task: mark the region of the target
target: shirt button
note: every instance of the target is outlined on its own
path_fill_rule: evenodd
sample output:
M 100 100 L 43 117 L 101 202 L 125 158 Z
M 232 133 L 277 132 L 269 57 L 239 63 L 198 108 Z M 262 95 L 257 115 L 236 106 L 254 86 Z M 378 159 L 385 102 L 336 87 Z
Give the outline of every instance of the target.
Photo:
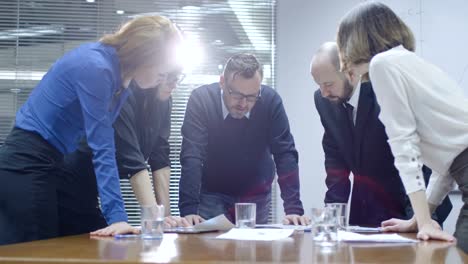
M 417 176 L 416 179 L 420 179 L 420 176 Z
M 417 160 L 414 158 L 412 158 L 411 161 L 413 161 L 413 162 Z

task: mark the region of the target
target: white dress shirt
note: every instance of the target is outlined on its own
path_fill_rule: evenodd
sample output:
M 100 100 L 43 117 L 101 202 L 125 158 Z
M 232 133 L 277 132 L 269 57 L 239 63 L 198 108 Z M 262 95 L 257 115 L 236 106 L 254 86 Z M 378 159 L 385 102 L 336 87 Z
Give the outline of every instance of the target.
M 468 147 L 468 101 L 458 84 L 440 69 L 425 61 L 414 53 L 407 50 L 402 45 L 374 56 L 369 65 L 369 73 L 378 102 L 381 108 L 379 117 L 385 126 L 392 152 L 395 158 L 395 165 L 399 172 L 407 193 L 411 193 L 425 189 L 421 168 L 423 163 L 433 170 L 429 183 L 427 192 L 428 202 L 434 205 L 439 205 L 443 199 L 454 186 L 454 180 L 449 174 L 449 169 L 453 161 L 462 151 Z
M 353 123 L 355 126 L 356 122 L 357 112 L 359 100 L 361 88 L 361 79 L 356 86 L 351 97 L 350 98 L 347 103 L 349 103 L 352 107 L 353 105 Z M 346 108 L 345 104 L 342 105 Z

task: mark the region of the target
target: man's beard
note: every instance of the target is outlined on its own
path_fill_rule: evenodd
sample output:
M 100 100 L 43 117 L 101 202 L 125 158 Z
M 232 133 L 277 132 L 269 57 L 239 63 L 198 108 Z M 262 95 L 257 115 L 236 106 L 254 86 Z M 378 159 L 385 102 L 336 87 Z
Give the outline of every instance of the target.
M 330 101 L 337 104 L 342 104 L 348 101 L 351 97 L 354 89 L 351 83 L 347 81 L 345 81 L 344 84 L 344 91 L 342 96 L 338 96 L 333 98 L 330 98 Z

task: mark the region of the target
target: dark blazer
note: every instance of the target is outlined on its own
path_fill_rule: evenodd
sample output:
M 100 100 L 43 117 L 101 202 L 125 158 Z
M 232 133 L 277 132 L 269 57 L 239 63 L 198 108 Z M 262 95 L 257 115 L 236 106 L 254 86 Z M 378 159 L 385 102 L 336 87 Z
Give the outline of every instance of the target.
M 409 200 L 394 163 L 394 158 L 390 148 L 384 126 L 378 118 L 380 109 L 370 82 L 364 82 L 361 87 L 355 126 L 352 127 L 347 115 L 344 105 L 331 102 L 327 99 L 322 97 L 320 91 L 315 92 L 315 103 L 324 128 L 323 145 L 325 155 L 326 183 L 328 188 L 325 198 L 325 203 L 338 202 L 348 202 L 351 186 L 349 176 L 351 171 L 354 176 L 350 214 L 349 219 L 350 225 L 371 226 L 380 226 L 382 221 L 392 218 L 410 219 L 413 214 Z M 447 196 L 443 203 L 437 210 L 434 219 L 441 223 L 447 218 L 452 206 Z M 423 174 L 427 182 L 431 172 L 426 167 Z

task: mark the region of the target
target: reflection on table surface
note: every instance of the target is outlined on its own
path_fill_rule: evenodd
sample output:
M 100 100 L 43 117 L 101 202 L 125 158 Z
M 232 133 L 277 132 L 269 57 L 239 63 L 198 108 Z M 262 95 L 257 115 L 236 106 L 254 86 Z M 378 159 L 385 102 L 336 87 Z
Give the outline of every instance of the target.
M 436 241 L 424 242 L 412 244 L 380 244 L 358 243 L 340 243 L 330 247 L 324 247 L 313 244 L 310 233 L 297 232 L 293 236 L 283 240 L 270 242 L 222 240 L 214 238 L 221 233 L 191 234 L 164 234 L 163 240 L 149 240 L 131 239 L 117 240 L 113 238 L 91 237 L 87 234 L 19 244 L 14 245 L 0 246 L 0 262 L 9 263 L 19 262 L 38 263 L 125 263 L 144 262 L 148 263 L 189 262 L 195 263 L 246 262 L 312 263 L 425 263 L 468 263 L 468 255 L 459 250 L 454 244 Z M 414 238 L 415 234 L 407 234 L 406 236 Z

